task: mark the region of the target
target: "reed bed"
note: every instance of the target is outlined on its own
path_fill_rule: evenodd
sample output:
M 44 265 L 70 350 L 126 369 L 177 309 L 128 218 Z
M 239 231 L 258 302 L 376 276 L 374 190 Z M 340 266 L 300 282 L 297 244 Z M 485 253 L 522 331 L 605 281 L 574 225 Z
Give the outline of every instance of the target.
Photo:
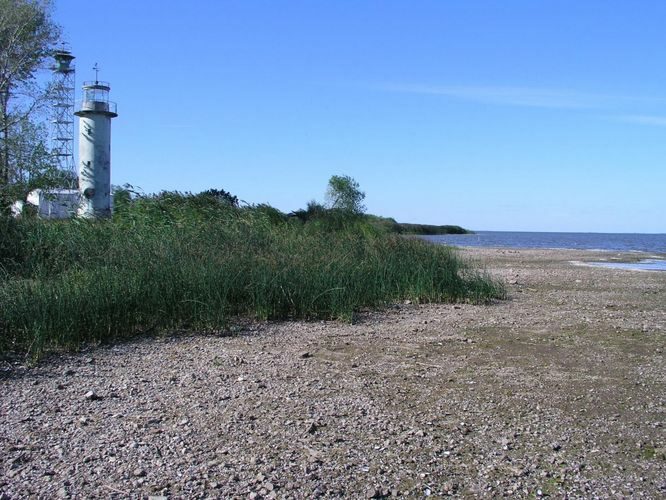
M 486 302 L 504 296 L 503 286 L 461 260 L 452 249 L 383 232 L 360 218 L 335 214 L 306 222 L 288 217 L 267 205 L 239 208 L 219 200 L 176 193 L 164 193 L 127 202 L 117 207 L 113 220 L 97 221 L 76 220 L 61 221 L 2 219 L 0 225 L 0 353 L 26 353 L 34 357 L 55 349 L 75 349 L 83 344 L 109 342 L 145 333 L 179 329 L 223 331 L 237 317 L 260 319 L 338 319 L 350 321 L 360 308 L 378 307 L 404 300 L 419 302 L 461 301 Z

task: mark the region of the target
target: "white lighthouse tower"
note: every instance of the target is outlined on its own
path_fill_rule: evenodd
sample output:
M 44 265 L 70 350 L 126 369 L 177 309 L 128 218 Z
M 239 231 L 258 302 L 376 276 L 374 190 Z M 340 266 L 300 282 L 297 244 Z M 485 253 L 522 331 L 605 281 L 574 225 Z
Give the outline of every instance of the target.
M 110 155 L 111 119 L 117 116 L 117 107 L 115 102 L 108 101 L 110 88 L 109 82 L 96 81 L 83 83 L 83 97 L 80 110 L 74 113 L 79 117 L 79 189 L 81 193 L 81 199 L 78 211 L 79 216 L 88 218 L 101 217 L 109 217 L 111 213 L 111 172 Z

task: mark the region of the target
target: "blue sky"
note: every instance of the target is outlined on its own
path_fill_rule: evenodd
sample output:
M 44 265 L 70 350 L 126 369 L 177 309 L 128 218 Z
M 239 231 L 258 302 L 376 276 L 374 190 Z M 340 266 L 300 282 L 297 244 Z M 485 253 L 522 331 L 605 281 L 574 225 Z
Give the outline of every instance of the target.
M 77 63 L 77 85 L 94 78 L 93 64 L 101 66 L 100 79 L 112 82 L 111 98 L 118 103 L 119 117 L 113 121 L 112 183 L 140 186 L 144 191 L 226 189 L 249 203 L 266 202 L 286 212 L 300 208 L 313 198 L 322 201 L 331 174 L 351 174 L 366 193 L 367 211 L 406 222 L 461 225 L 476 230 L 588 231 L 599 232 L 666 232 L 666 66 L 664 62 L 666 2 L 659 0 L 611 0 L 255 1 L 251 0 L 171 2 L 148 0 L 102 2 L 56 0 L 55 19 L 62 26 Z

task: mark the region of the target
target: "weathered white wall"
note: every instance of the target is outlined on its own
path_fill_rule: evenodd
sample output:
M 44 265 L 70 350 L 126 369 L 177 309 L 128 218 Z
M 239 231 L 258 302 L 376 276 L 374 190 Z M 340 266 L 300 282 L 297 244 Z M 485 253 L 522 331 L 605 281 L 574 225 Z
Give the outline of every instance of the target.
M 27 199 L 27 203 L 37 207 L 39 217 L 54 219 L 63 219 L 72 217 L 77 211 L 79 204 L 80 194 L 78 190 L 53 190 L 45 191 L 38 189 L 29 193 Z M 23 211 L 23 205 L 19 209 Z
M 107 217 L 111 215 L 111 157 L 110 145 L 111 133 L 111 116 L 104 113 L 79 113 L 80 118 L 79 127 L 79 187 L 81 194 L 81 201 L 78 212 L 79 216 L 88 217 Z

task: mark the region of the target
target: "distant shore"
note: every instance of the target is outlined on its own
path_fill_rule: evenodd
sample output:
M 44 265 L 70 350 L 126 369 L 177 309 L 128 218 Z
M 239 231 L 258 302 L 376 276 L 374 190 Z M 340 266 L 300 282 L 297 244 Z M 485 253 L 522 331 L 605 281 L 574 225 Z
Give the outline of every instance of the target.
M 422 235 L 440 235 L 455 234 L 459 235 L 474 234 L 474 232 L 456 225 L 432 225 L 422 224 L 402 223 L 398 223 L 398 225 L 402 234 Z
M 395 233 L 410 235 L 461 235 L 474 234 L 474 232 L 457 225 L 437 225 L 410 223 L 401 223 L 392 218 L 383 217 L 371 214 L 365 214 L 363 217 L 370 223 L 385 230 Z

